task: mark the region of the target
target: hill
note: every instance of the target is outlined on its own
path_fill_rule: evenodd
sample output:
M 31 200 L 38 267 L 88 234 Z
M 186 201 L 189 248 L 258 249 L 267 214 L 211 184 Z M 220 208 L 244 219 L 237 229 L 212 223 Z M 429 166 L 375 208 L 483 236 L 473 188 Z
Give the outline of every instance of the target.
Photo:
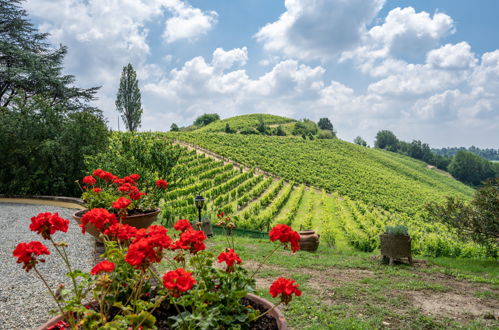
M 264 123 L 269 126 L 277 125 L 282 124 L 288 124 L 296 122 L 296 120 L 289 118 L 274 115 L 266 114 L 250 114 L 246 115 L 242 115 L 229 118 L 217 121 L 205 126 L 195 130 L 197 132 L 224 132 L 228 123 L 231 129 L 237 131 L 241 131 L 245 129 L 249 129 L 256 128 L 262 118 Z
M 332 140 L 306 140 L 294 137 L 281 137 L 254 135 L 222 134 L 194 132 L 178 134 L 178 138 L 201 146 L 224 156 L 251 167 L 255 166 L 289 180 L 325 189 L 329 192 L 335 192 L 342 196 L 347 196 L 354 200 L 381 207 L 389 211 L 400 212 L 410 215 L 416 215 L 426 202 L 441 200 L 446 196 L 453 195 L 469 199 L 475 190 L 443 174 L 427 168 L 426 164 L 408 157 L 382 150 L 367 148 L 336 139 Z

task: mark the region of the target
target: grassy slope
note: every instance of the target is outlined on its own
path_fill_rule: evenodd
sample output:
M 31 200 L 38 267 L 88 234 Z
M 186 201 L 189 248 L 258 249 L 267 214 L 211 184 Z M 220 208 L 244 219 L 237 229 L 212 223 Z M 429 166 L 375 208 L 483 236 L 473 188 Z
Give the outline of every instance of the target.
M 358 200 L 377 205 L 389 210 L 414 214 L 427 202 L 439 200 L 448 195 L 455 195 L 470 199 L 474 190 L 463 184 L 442 174 L 427 168 L 425 163 L 397 154 L 381 150 L 367 148 L 339 140 L 304 140 L 300 138 L 288 137 L 283 138 L 255 135 L 247 136 L 236 134 L 194 133 L 180 134 L 180 138 L 199 145 L 239 162 L 252 166 L 256 166 L 290 180 L 307 183 Z
M 274 115 L 264 114 L 250 114 L 248 115 L 243 115 L 229 118 L 214 122 L 208 125 L 203 127 L 196 130 L 196 132 L 223 132 L 225 129 L 227 123 L 229 123 L 230 128 L 234 130 L 241 130 L 247 128 L 256 128 L 259 123 L 259 119 L 263 118 L 266 125 L 273 126 L 277 124 L 285 124 L 295 122 L 295 120 L 288 118 Z

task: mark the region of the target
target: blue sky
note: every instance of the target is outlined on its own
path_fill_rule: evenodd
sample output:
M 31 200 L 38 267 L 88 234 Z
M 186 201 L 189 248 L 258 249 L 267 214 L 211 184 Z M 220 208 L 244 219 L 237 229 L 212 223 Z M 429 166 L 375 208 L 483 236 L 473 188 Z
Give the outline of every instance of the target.
M 170 124 L 189 125 L 199 114 L 216 112 L 224 117 L 257 112 L 317 120 L 322 117 L 330 118 L 342 139 L 351 141 L 360 135 L 371 144 L 377 131 L 389 128 L 402 140 L 420 139 L 435 147 L 454 146 L 472 146 L 499 148 L 499 38 L 494 37 L 499 30 L 499 23 L 493 15 L 499 11 L 499 2 L 494 0 L 471 1 L 319 0 L 193 0 L 189 2 L 180 0 L 28 0 L 23 4 L 33 21 L 41 31 L 51 33 L 50 40 L 54 45 L 63 44 L 70 48 L 64 64 L 66 72 L 75 75 L 80 86 L 101 86 L 96 103 L 104 112 L 110 127 L 117 128 L 117 114 L 114 104 L 122 67 L 130 61 L 138 72 L 144 110 L 141 130 L 169 130 Z

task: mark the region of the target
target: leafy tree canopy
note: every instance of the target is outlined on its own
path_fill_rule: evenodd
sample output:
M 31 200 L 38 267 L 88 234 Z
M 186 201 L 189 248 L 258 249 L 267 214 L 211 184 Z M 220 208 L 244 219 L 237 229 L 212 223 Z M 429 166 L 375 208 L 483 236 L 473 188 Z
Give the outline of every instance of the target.
M 375 147 L 377 148 L 384 149 L 395 152 L 398 150 L 399 142 L 397 138 L 394 133 L 388 130 L 382 130 L 377 133 L 375 140 Z
M 334 132 L 334 128 L 332 123 L 331 122 L 328 118 L 320 118 L 320 119 L 318 122 L 318 127 L 323 130 L 328 130 L 332 132 Z
M 494 177 L 496 173 L 492 163 L 473 153 L 461 150 L 453 158 L 448 167 L 448 171 L 456 178 L 461 181 L 473 185 L 478 185 L 485 180 Z
M 354 139 L 353 143 L 354 142 L 356 144 L 363 146 L 367 146 L 367 143 L 362 137 L 358 136 Z
M 179 128 L 177 124 L 176 123 L 172 123 L 172 125 L 170 127 L 170 131 L 175 132 L 179 131 Z
M 21 0 L 0 0 L 0 105 L 10 110 L 13 99 L 17 96 L 21 96 L 17 101 L 16 108 L 22 101 L 26 104 L 36 95 L 45 95 L 50 106 L 64 105 L 67 110 L 84 110 L 98 113 L 98 110 L 85 103 L 93 99 L 98 88 L 83 89 L 74 86 L 74 75 L 62 75 L 63 61 L 68 49 L 63 46 L 53 50 L 47 41 L 48 34 L 39 32 L 28 19 L 26 11 L 21 8 Z
M 318 133 L 318 127 L 316 123 L 308 119 L 303 119 L 303 121 L 296 122 L 293 129 L 292 134 L 295 135 L 303 135 L 307 136 L 311 134 L 314 135 Z
M 200 127 L 205 126 L 213 122 L 220 120 L 220 116 L 217 114 L 216 113 L 212 114 L 206 114 L 206 113 L 196 118 L 195 122 L 194 120 L 194 125 Z

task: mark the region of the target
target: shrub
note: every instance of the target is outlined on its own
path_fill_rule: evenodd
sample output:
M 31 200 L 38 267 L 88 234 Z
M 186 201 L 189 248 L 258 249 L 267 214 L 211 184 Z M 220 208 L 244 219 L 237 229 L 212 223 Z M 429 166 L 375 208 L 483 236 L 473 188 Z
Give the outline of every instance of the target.
M 386 226 L 385 232 L 386 234 L 395 235 L 404 235 L 409 236 L 408 229 L 405 225 L 396 225 L 394 226 Z

